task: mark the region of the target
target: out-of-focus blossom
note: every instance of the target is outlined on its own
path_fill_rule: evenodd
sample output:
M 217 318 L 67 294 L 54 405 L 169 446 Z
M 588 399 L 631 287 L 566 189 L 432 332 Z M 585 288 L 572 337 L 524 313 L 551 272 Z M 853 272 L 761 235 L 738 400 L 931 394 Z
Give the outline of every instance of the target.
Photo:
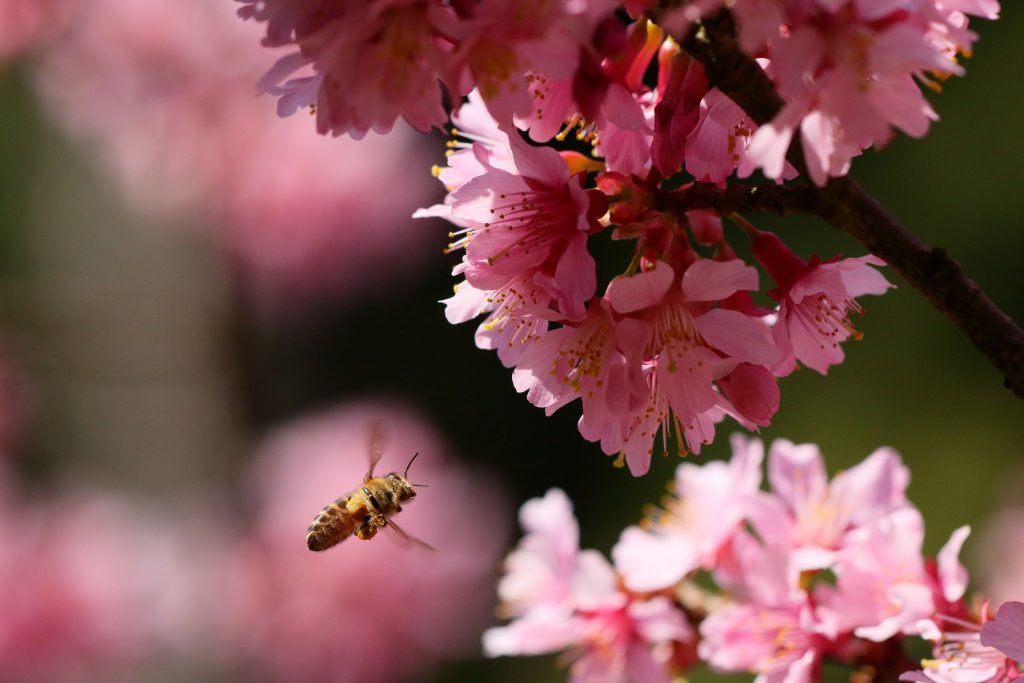
M 851 534 L 857 529 L 909 505 L 904 495 L 909 481 L 909 470 L 902 464 L 899 454 L 888 448 L 879 449 L 853 468 L 840 473 L 829 483 L 824 458 L 815 444 L 796 445 L 781 438 L 772 443 L 768 461 L 768 474 L 772 493 L 760 493 L 746 501 L 751 522 L 765 543 L 790 548 L 794 554 L 793 559 L 800 571 L 830 567 L 837 560 L 837 554 L 850 542 Z
M 1008 657 L 1019 662 L 1024 661 L 1024 603 L 1016 601 L 1007 601 L 1000 606 L 994 620 L 985 624 L 982 628 L 980 637 L 982 645 L 996 649 Z
M 22 51 L 32 48 L 40 39 L 53 32 L 60 26 L 62 14 L 71 0 L 0 0 L 0 66 L 7 60 L 18 55 Z
M 578 548 L 578 527 L 568 499 L 562 490 L 552 489 L 542 498 L 526 502 L 519 515 L 527 534 L 508 558 L 507 571 L 498 588 L 504 610 L 516 618 L 507 626 L 489 629 L 484 635 L 484 650 L 491 656 L 547 653 L 567 649 L 572 661 L 571 680 L 580 682 L 667 683 L 674 645 L 692 640 L 693 634 L 681 611 L 664 596 L 642 599 L 620 589 L 614 569 L 599 552 Z
M 282 121 L 273 114 L 271 101 L 254 97 L 252 83 L 264 65 L 261 52 L 253 49 L 260 29 L 233 16 L 230 2 L 190 0 L 169 4 L 144 0 L 99 0 L 78 3 L 62 34 L 43 56 L 38 80 L 49 101 L 51 114 L 72 132 L 93 144 L 133 203 L 148 212 L 167 211 L 209 227 L 259 297 L 281 308 L 322 295 L 343 297 L 379 284 L 384 272 L 390 281 L 429 253 L 429 230 L 409 219 L 412 208 L 430 198 L 429 157 L 408 128 L 398 128 L 389 137 L 369 136 L 363 141 L 322 139 L 300 120 Z
M 960 599 L 966 586 L 962 578 L 963 570 L 956 557 L 969 530 L 966 526 L 954 532 L 940 555 L 941 565 L 938 572 L 928 567 L 923 554 L 924 522 L 919 511 L 910 506 L 898 508 L 890 514 L 851 531 L 837 561 L 830 568 L 837 577 L 835 586 L 822 586 L 819 591 L 819 611 L 840 631 L 851 631 L 860 638 L 880 642 L 899 634 L 930 636 L 937 632 L 934 617 L 943 607 Z
M 499 0 L 483 3 L 444 3 L 434 0 L 395 1 L 381 0 L 351 5 L 325 7 L 322 3 L 296 3 L 283 0 L 241 0 L 240 16 L 267 23 L 264 45 L 296 49 L 280 59 L 261 81 L 262 89 L 280 97 L 279 111 L 286 115 L 315 104 L 318 131 L 362 137 L 367 131 L 388 132 L 400 116 L 420 131 L 442 126 L 448 118 L 442 104 L 442 84 L 456 99 L 476 87 L 496 117 L 510 123 L 514 115 L 533 115 L 532 101 L 539 82 L 577 80 L 585 84 L 586 67 L 599 59 L 610 41 L 600 41 L 602 22 L 615 21 L 610 16 L 615 4 L 609 0 L 542 2 L 527 3 Z
M 776 282 L 777 288 L 769 294 L 780 303 L 777 322 L 773 327 L 773 335 L 783 355 L 773 369 L 776 374 L 784 375 L 794 371 L 797 360 L 824 375 L 830 366 L 843 362 L 844 354 L 841 343 L 852 337 L 858 339 L 860 335 L 849 320 L 850 311 L 860 312 L 861 308 L 855 299 L 866 294 L 880 295 L 893 286 L 873 266 L 885 265 L 882 260 L 872 256 L 822 262 L 816 257 L 807 263 L 794 253 L 773 233 L 758 232 L 754 239 L 755 255 Z
M 626 528 L 612 553 L 626 586 L 637 591 L 661 590 L 673 586 L 697 568 L 711 569 L 717 564 L 719 551 L 727 545 L 747 514 L 747 502 L 760 486 L 764 449 L 761 441 L 736 434 L 731 437 L 733 456 L 729 463 L 713 461 L 701 466 L 685 463 L 677 468 L 674 483 L 674 497 L 643 526 Z
M 737 596 L 735 601 L 712 613 L 701 623 L 699 655 L 715 669 L 726 671 L 749 671 L 757 674 L 756 683 L 806 683 L 817 680 L 822 655 L 834 635 L 816 616 L 810 596 L 799 585 L 799 573 L 789 558 L 787 549 L 781 546 L 764 546 L 744 532 L 733 539 L 738 581 L 726 584 Z
M 156 521 L 152 504 L 141 506 L 105 493 L 61 493 L 49 498 L 27 501 L 10 489 L 11 481 L 0 480 L 0 593 L 4 597 L 0 616 L 0 680 L 32 683 L 106 680 L 141 668 L 149 658 L 193 644 L 206 619 L 196 609 L 212 596 L 201 591 L 212 587 L 208 548 L 198 536 L 187 540 L 170 526 Z
M 340 408 L 287 425 L 269 437 L 255 459 L 250 504 L 253 530 L 230 549 L 232 582 L 220 599 L 228 650 L 244 669 L 274 681 L 389 681 L 413 675 L 424 676 L 441 661 L 468 652 L 488 620 L 490 586 L 505 542 L 501 497 L 492 480 L 451 456 L 434 432 L 402 407 L 358 405 Z M 386 530 L 367 542 L 352 537 L 325 553 L 311 553 L 304 546 L 305 529 L 321 507 L 360 486 L 368 465 L 367 436 L 370 423 L 381 419 L 390 437 L 377 474 L 403 470 L 414 453 L 420 453 L 408 474 L 410 481 L 429 485 L 393 519 L 406 533 L 435 547 L 436 551 L 401 545 Z
M 241 0 L 240 16 L 267 23 L 265 45 L 273 47 L 298 47 L 298 51 L 283 56 L 261 80 L 261 89 L 280 97 L 278 111 L 285 116 L 315 103 L 318 132 L 350 133 L 358 138 L 370 131 L 389 133 L 399 115 L 419 131 L 442 125 L 447 119 L 438 78 L 446 75 L 445 61 L 450 48 L 444 38 L 451 31 L 454 13 L 436 2 L 379 0 L 362 3 L 327 4 L 278 0 Z M 449 88 L 456 91 L 457 79 L 449 83 Z

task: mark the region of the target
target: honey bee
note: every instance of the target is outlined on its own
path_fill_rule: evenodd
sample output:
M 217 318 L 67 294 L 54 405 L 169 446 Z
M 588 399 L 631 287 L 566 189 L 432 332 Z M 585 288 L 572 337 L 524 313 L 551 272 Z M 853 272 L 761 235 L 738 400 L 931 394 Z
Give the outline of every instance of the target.
M 399 542 L 407 546 L 417 545 L 433 550 L 432 546 L 410 536 L 394 523 L 391 517 L 402 510 L 401 504 L 415 497 L 416 493 L 413 487 L 423 485 L 410 483 L 407 478 L 409 468 L 419 453 L 413 454 L 403 474 L 392 472 L 383 477 L 373 477 L 374 470 L 383 454 L 385 437 L 381 423 L 373 423 L 369 431 L 368 446 L 369 468 L 364 477 L 362 486 L 351 493 L 339 498 L 322 509 L 308 528 L 306 540 L 308 548 L 312 551 L 323 551 L 339 543 L 353 534 L 364 541 L 374 537 L 380 529 L 390 529 Z

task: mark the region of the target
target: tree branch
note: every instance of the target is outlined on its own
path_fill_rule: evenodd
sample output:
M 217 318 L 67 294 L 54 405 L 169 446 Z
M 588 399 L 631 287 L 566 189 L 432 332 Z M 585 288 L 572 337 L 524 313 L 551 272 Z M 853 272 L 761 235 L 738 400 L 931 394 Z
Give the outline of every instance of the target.
M 906 229 L 849 176 L 830 180 L 824 188 L 790 187 L 774 190 L 768 186 L 726 188 L 719 197 L 699 184 L 680 195 L 692 197 L 697 203 L 686 208 L 708 208 L 719 212 L 718 206 L 735 206 L 734 211 L 760 211 L 784 214 L 809 213 L 817 215 L 835 227 L 850 234 L 874 254 L 881 257 L 959 328 L 1004 376 L 1004 384 L 1019 397 L 1024 399 L 1024 331 L 994 303 L 943 249 L 929 246 Z M 770 80 L 757 63 L 740 49 L 734 20 L 730 12 L 724 10 L 692 26 L 685 36 L 677 38 L 689 54 L 702 63 L 711 83 L 736 102 L 759 126 L 770 121 L 784 105 Z M 794 142 L 787 158 L 806 177 L 802 154 L 798 143 Z M 656 16 L 678 2 L 674 0 L 664 0 L 652 14 Z

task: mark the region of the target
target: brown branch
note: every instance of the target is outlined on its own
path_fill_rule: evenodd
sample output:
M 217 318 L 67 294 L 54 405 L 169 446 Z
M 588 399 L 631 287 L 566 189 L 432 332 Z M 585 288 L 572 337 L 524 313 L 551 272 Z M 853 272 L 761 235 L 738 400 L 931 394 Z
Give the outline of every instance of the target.
M 728 206 L 730 200 L 760 208 L 734 209 L 778 213 L 806 213 L 798 208 L 807 208 L 835 227 L 850 234 L 869 250 L 886 261 L 960 329 L 1004 376 L 1004 384 L 1019 397 L 1024 399 L 1024 331 L 996 305 L 942 248 L 929 246 L 905 228 L 850 177 L 832 178 L 824 188 L 791 188 L 795 193 L 783 201 L 783 194 L 765 186 L 755 188 L 727 189 L 725 196 L 713 200 Z M 772 83 L 753 59 L 744 53 L 738 45 L 736 27 L 731 13 L 725 10 L 693 26 L 686 36 L 677 38 L 686 51 L 703 64 L 711 83 L 732 99 L 760 125 L 772 119 L 783 104 Z M 799 145 L 794 142 L 787 158 L 804 175 L 805 168 Z M 675 4 L 677 0 L 664 0 L 653 16 Z M 705 190 L 700 190 L 692 195 L 697 200 Z M 771 201 L 782 202 L 775 210 Z M 703 207 L 719 211 L 715 205 Z

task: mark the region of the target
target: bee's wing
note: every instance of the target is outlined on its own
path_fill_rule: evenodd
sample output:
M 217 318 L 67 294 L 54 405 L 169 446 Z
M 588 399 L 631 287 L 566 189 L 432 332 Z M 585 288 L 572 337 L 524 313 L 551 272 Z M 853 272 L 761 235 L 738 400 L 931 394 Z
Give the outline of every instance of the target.
M 417 546 L 428 550 L 434 551 L 437 549 L 425 542 L 408 534 L 397 525 L 392 520 L 388 519 L 385 525 L 385 529 L 390 529 L 389 537 L 401 546 L 409 548 Z
M 367 437 L 367 451 L 369 462 L 369 468 L 363 480 L 366 481 L 373 477 L 374 470 L 383 455 L 387 440 L 387 433 L 381 420 L 374 420 L 369 426 Z

